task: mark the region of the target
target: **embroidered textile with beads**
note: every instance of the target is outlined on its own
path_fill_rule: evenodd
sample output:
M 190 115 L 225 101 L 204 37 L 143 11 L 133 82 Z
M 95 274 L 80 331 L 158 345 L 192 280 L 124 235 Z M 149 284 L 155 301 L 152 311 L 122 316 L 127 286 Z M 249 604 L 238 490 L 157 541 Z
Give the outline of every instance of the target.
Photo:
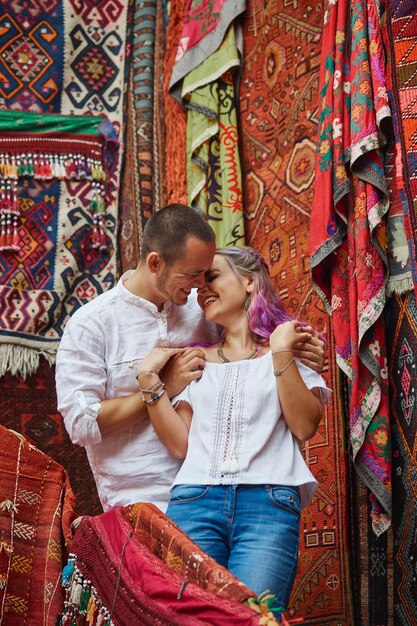
M 108 141 L 116 142 L 116 135 L 112 124 L 104 117 L 48 115 L 6 110 L 0 112 L 0 251 L 7 250 L 19 251 L 24 244 L 19 233 L 19 219 L 21 214 L 19 204 L 19 190 L 27 177 L 42 181 L 56 180 L 73 181 L 91 181 L 91 190 L 85 197 L 92 218 L 93 226 L 92 247 L 102 250 L 106 250 L 106 238 L 104 232 L 104 225 L 106 201 L 106 147 Z
M 116 624 L 130 624 L 176 626 L 189 626 L 209 623 L 213 626 L 279 626 L 271 610 L 265 613 L 262 601 L 246 605 L 248 598 L 255 600 L 255 594 L 229 572 L 213 560 L 195 544 L 168 518 L 151 503 L 139 503 L 126 507 L 117 507 L 98 516 L 83 516 L 75 532 L 71 548 L 73 552 L 64 571 L 63 582 L 66 594 L 65 609 L 61 617 L 60 626 L 83 624 L 94 626 Z

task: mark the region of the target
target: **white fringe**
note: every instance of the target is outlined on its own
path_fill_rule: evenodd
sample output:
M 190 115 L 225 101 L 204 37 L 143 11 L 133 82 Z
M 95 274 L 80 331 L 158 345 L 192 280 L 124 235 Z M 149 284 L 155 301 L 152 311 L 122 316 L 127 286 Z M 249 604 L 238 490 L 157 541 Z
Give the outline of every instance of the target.
M 56 356 L 56 350 L 46 350 L 14 344 L 0 344 L 0 377 L 2 377 L 8 372 L 15 376 L 21 377 L 25 380 L 29 376 L 33 375 L 38 369 L 41 357 L 45 358 L 49 365 L 54 365 Z
M 398 280 L 388 280 L 386 287 L 386 296 L 389 297 L 393 295 L 394 293 L 398 295 L 402 295 L 409 291 L 411 291 L 415 288 L 411 277 L 405 277 Z

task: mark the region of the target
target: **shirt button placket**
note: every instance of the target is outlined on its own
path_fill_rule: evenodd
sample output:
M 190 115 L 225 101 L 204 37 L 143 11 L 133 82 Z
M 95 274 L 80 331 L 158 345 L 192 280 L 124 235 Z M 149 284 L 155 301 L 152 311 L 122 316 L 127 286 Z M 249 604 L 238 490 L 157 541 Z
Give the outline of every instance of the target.
M 160 333 L 161 341 L 161 346 L 164 347 L 169 347 L 168 331 L 167 326 L 167 319 L 165 315 L 164 315 L 159 318 Z

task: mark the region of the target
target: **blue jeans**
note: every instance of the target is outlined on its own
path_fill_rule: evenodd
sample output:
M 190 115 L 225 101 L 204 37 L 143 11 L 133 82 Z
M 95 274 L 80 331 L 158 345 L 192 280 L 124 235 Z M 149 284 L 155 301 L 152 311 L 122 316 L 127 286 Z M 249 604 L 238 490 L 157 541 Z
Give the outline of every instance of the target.
M 179 526 L 206 552 L 219 563 L 224 566 L 258 595 L 267 590 L 276 595 L 278 606 L 286 608 L 296 573 L 298 553 L 300 518 L 300 496 L 298 487 L 274 485 L 233 485 L 229 486 L 217 485 L 178 485 L 172 488 L 167 514 Z

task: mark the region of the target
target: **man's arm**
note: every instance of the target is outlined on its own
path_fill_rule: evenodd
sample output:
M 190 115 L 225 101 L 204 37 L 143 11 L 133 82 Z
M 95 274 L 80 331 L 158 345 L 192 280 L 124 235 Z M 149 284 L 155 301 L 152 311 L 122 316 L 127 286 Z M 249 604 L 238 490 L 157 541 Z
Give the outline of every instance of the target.
M 58 409 L 63 416 L 66 428 L 73 442 L 83 446 L 99 443 L 103 437 L 113 432 L 127 428 L 134 423 L 147 418 L 147 412 L 140 393 L 135 392 L 130 395 L 110 400 L 105 400 L 107 384 L 107 364 L 105 358 L 105 338 L 99 330 L 82 320 L 73 317 L 67 325 L 58 350 L 56 364 L 56 382 Z
M 106 399 L 107 373 L 105 338 L 102 333 L 91 324 L 73 317 L 67 325 L 57 354 L 56 371 L 56 384 L 59 410 L 63 416 L 66 428 L 73 442 L 83 446 L 99 443 L 101 438 L 126 429 L 138 422 L 148 418 L 147 408 L 143 402 L 139 388 L 126 396 Z M 172 359 L 162 374 L 169 397 L 176 395 L 192 380 L 201 376 L 201 369 L 204 365 L 204 354 L 199 348 L 188 348 L 176 358 Z
M 103 400 L 97 417 L 97 421 L 102 437 L 127 428 L 139 420 L 147 419 L 149 417 L 147 408 L 142 399 L 144 395 L 139 391 L 128 397 Z M 200 377 L 205 363 L 204 354 L 200 348 L 186 348 L 171 358 L 161 372 L 161 379 L 165 385 L 167 395 L 170 399 L 179 393 L 193 380 Z
M 324 369 L 326 352 L 325 354 L 325 343 L 321 338 L 317 330 L 309 325 L 302 325 L 302 331 L 311 334 L 308 340 L 302 343 L 298 343 L 296 347 L 293 351 L 293 356 L 300 358 L 301 362 L 309 367 L 319 373 Z

